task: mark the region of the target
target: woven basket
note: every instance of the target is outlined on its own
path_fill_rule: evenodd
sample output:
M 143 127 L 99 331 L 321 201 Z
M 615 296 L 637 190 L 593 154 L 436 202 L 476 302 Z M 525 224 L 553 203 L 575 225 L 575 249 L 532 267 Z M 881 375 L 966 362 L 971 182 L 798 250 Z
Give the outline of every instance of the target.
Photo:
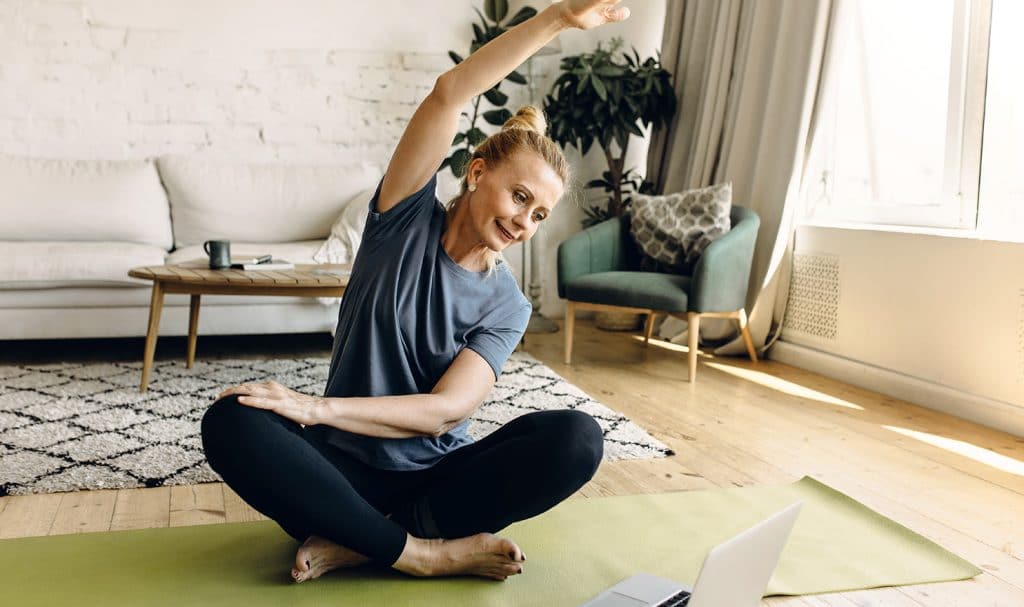
M 629 312 L 597 312 L 595 316 L 595 322 L 597 327 L 604 330 L 613 331 L 634 331 L 640 328 L 643 315 Z

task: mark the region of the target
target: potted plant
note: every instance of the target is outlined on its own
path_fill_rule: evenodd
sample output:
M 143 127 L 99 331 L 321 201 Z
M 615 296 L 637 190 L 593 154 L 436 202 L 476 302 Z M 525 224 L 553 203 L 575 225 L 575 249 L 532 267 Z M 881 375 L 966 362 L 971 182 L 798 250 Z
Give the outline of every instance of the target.
M 586 188 L 601 187 L 608 193 L 607 205 L 587 207 L 584 225 L 588 226 L 624 214 L 630 201 L 629 192 L 652 193 L 652 184 L 646 181 L 632 168 L 624 171 L 624 162 L 631 136 L 644 136 L 638 125 L 662 127 L 670 121 L 676 110 L 676 101 L 670 73 L 661 66 L 659 57 L 642 60 L 634 47 L 632 56 L 618 52 L 624 43 L 621 38 L 613 38 L 609 49 L 605 50 L 599 42 L 595 52 L 562 58 L 561 74 L 554 83 L 552 93 L 545 97 L 544 111 L 549 122 L 552 139 L 563 145 L 573 145 L 585 155 L 596 139 L 604 153 L 608 169 L 602 173 L 602 178 L 589 181 Z
M 561 73 L 553 85 L 553 92 L 546 97 L 544 109 L 549 122 L 552 139 L 563 145 L 573 145 L 585 155 L 596 139 L 604 153 L 608 169 L 600 177 L 585 184 L 587 188 L 601 187 L 608 195 L 606 204 L 585 208 L 584 227 L 624 215 L 628 207 L 631 193 L 653 193 L 653 184 L 644 180 L 633 168 L 624 171 L 625 158 L 631 136 L 644 136 L 638 124 L 660 128 L 670 121 L 676 110 L 675 94 L 670 81 L 671 75 L 660 65 L 660 57 L 642 60 L 634 47 L 632 56 L 618 52 L 623 43 L 622 38 L 613 38 L 609 49 L 604 49 L 599 43 L 595 52 L 562 58 Z M 597 327 L 610 330 L 634 330 L 639 326 L 640 314 L 601 311 L 596 317 Z
M 449 167 L 455 177 L 461 178 L 476 146 L 484 141 L 487 135 L 482 129 L 476 126 L 477 120 L 481 116 L 487 123 L 501 127 L 513 114 L 504 107 L 509 97 L 499 89 L 504 80 L 523 85 L 528 83 L 526 77 L 516 71 L 512 71 L 506 78 L 484 93 L 476 97 L 473 102 L 472 115 L 462 111 L 462 116 L 468 119 L 469 125 L 467 129 L 456 134 L 452 146 L 461 146 L 456 149 L 442 162 L 441 169 Z M 508 15 L 508 0 L 484 0 L 484 14 L 474 7 L 480 19 L 480 24 L 473 23 L 474 38 L 470 46 L 470 54 L 511 28 L 533 17 L 537 11 L 532 7 L 524 6 L 506 22 L 502 23 Z M 449 57 L 457 64 L 463 62 L 463 57 L 453 51 L 449 51 Z M 494 109 L 481 112 L 481 99 L 486 99 Z

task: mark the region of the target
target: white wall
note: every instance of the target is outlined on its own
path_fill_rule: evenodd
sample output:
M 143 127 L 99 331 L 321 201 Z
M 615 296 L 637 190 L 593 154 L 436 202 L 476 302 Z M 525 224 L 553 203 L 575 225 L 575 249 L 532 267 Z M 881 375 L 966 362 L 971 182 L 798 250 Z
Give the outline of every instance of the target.
M 859 371 L 845 374 L 843 378 L 904 398 L 1024 435 L 1024 272 L 1024 248 L 1019 244 L 946 236 L 810 226 L 802 226 L 797 232 L 795 251 L 798 255 L 828 256 L 838 262 L 839 294 L 834 338 L 825 338 L 784 325 L 782 340 L 837 357 L 829 364 L 834 369 L 856 365 Z M 886 390 L 878 385 L 883 379 L 891 386 Z M 827 304 L 818 311 L 829 311 Z
M 467 53 L 476 2 L 381 0 L 370 2 L 318 0 L 61 0 L 0 0 L 0 153 L 60 158 L 137 158 L 171 154 L 197 154 L 219 160 L 321 164 L 366 160 L 384 167 L 417 103 L 428 93 L 436 76 L 452 66 L 446 51 Z M 659 49 L 665 0 L 626 0 L 634 15 L 629 21 L 590 32 L 568 31 L 561 38 L 563 53 L 573 54 L 593 49 L 597 42 L 619 34 L 646 56 Z M 563 203 L 538 236 L 544 251 L 544 313 L 557 317 L 562 309 L 555 292 L 555 246 L 578 228 L 582 212 Z M 605 159 L 592 151 L 585 160 L 571 149 L 569 155 L 581 184 L 601 173 Z M 560 59 L 556 55 L 535 60 L 538 98 L 548 91 Z M 645 165 L 646 146 L 634 141 L 629 164 Z M 529 101 L 526 87 L 510 86 L 511 106 Z M 519 251 L 513 250 L 507 256 L 518 274 Z M 453 179 L 442 182 L 442 191 L 454 191 Z

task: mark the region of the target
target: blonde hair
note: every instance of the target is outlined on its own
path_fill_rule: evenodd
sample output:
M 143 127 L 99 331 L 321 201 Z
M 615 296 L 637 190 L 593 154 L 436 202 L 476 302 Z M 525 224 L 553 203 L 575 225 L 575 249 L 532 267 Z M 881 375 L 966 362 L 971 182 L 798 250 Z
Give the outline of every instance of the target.
M 467 174 L 462 176 L 459 194 L 449 202 L 447 209 L 450 211 L 458 200 L 462 199 L 468 191 L 468 166 L 475 159 L 482 158 L 488 167 L 495 167 L 517 154 L 531 152 L 540 156 L 560 177 L 564 186 L 568 186 L 571 178 L 569 165 L 560 147 L 546 135 L 547 129 L 547 122 L 541 110 L 530 104 L 519 108 L 517 112 L 504 123 L 500 131 L 491 135 L 478 146 L 467 163 Z M 487 258 L 488 273 L 493 271 L 501 254 L 495 252 Z

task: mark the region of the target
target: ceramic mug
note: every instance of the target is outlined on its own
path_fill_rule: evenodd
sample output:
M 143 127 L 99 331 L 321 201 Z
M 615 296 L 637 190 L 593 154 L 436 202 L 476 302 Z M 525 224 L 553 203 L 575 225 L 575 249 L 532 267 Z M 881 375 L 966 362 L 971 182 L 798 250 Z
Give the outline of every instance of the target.
M 230 241 L 222 240 L 211 240 L 204 243 L 203 248 L 209 257 L 209 267 L 212 269 L 226 269 L 230 267 Z

